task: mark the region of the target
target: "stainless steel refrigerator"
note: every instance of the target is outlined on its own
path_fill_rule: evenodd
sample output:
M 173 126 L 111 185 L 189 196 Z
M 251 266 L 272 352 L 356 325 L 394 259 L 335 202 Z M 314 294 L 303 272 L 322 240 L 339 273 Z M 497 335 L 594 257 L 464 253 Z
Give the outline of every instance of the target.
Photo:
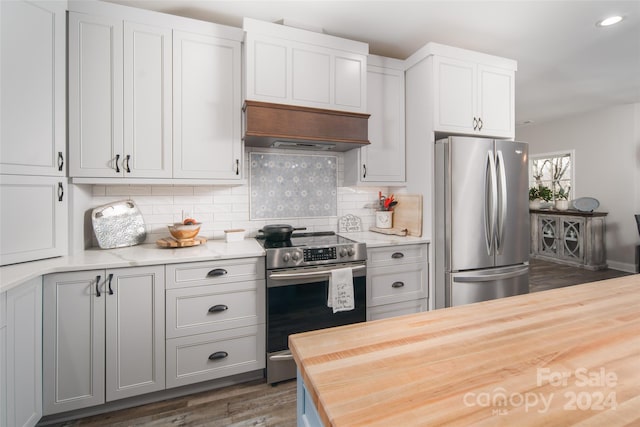
M 434 254 L 435 272 L 435 307 L 440 308 L 465 304 L 520 294 L 528 293 L 528 270 L 530 234 L 528 196 L 528 144 L 520 142 L 468 137 L 449 137 L 437 141 L 435 151 L 435 250 Z

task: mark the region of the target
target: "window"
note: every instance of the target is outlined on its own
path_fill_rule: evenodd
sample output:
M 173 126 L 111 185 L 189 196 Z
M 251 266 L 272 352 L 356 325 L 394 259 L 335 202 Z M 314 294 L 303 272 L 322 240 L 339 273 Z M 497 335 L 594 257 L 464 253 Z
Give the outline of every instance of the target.
M 571 200 L 572 192 L 574 188 L 574 151 L 568 151 L 566 152 L 560 152 L 543 154 L 530 156 L 529 165 L 529 187 L 546 187 L 551 190 L 552 200 L 559 198 L 565 198 Z

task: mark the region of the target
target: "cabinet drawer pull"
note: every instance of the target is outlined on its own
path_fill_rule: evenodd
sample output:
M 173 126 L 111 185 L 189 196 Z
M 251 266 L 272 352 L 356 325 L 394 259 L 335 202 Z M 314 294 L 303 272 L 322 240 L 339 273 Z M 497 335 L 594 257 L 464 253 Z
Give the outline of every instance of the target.
M 96 293 L 96 297 L 100 297 L 101 295 L 99 288 L 99 284 L 101 277 L 102 276 L 98 275 L 96 277 L 96 285 L 95 289 Z
M 398 281 L 391 284 L 392 288 L 400 288 L 404 286 L 404 282 Z
M 64 191 L 63 184 L 60 182 L 58 182 L 58 200 L 59 202 L 63 201 Z
M 391 255 L 391 257 L 394 259 L 399 259 L 404 257 L 404 254 L 399 252 L 396 252 Z
M 477 130 L 478 123 L 476 117 L 474 117 L 473 120 L 473 130 Z
M 113 295 L 112 284 L 113 275 L 111 272 L 108 277 L 108 293 L 111 295 Z
M 63 170 L 64 162 L 63 154 L 62 152 L 58 152 L 58 170 L 61 171 Z
M 238 175 L 239 175 L 239 159 L 236 159 L 236 165 L 235 163 L 236 169 L 235 174 Z
M 208 310 L 209 313 L 213 313 L 225 311 L 228 309 L 228 306 L 227 306 L 223 304 L 219 304 L 211 307 Z
M 366 178 L 367 173 L 366 168 L 366 164 L 363 164 L 363 178 Z
M 227 274 L 227 272 L 226 270 L 221 268 L 217 268 L 212 270 L 207 273 L 207 277 L 214 277 L 223 276 Z
M 210 360 L 219 360 L 228 357 L 228 353 L 224 351 L 219 351 L 211 354 L 208 358 Z
M 116 154 L 115 163 L 116 169 L 116 173 L 120 173 L 120 169 L 118 163 L 120 158 L 120 154 Z
M 482 130 L 483 126 L 483 122 L 481 118 L 478 118 L 478 130 Z
M 131 173 L 130 166 L 129 168 L 130 155 L 126 155 L 125 165 L 125 169 L 127 173 Z

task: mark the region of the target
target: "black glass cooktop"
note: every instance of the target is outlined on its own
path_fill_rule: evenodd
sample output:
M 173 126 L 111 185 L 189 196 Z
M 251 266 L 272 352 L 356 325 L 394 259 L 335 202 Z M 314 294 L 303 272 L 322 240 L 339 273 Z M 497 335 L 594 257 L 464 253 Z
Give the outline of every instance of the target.
M 293 247 L 313 247 L 332 246 L 343 244 L 348 244 L 355 243 L 351 240 L 337 235 L 333 232 L 312 232 L 308 233 L 296 233 L 292 234 L 291 239 L 284 241 L 270 241 L 265 239 L 264 236 L 257 236 L 256 240 L 266 249 Z

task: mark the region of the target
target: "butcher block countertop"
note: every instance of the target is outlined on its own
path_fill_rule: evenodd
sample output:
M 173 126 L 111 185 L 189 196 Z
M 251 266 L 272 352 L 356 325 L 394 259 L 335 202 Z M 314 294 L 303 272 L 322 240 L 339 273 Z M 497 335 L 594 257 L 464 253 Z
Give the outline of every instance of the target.
M 479 426 L 565 426 L 569 425 L 602 426 L 640 425 L 640 275 L 629 276 L 530 294 L 394 318 L 299 334 L 290 336 L 289 343 L 303 381 L 323 423 L 328 426 L 426 426 L 440 425 Z

